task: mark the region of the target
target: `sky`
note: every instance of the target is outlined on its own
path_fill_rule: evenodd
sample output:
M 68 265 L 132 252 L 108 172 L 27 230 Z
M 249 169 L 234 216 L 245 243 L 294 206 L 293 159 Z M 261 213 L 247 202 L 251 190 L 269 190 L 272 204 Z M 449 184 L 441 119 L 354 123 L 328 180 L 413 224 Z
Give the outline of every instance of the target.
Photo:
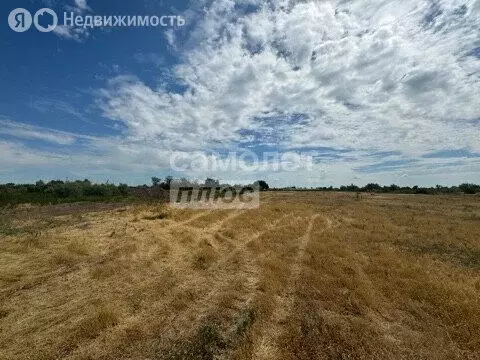
M 210 177 L 239 182 L 262 179 L 274 186 L 333 186 L 370 183 L 428 186 L 480 182 L 480 0 L 384 0 L 327 1 L 305 0 L 125 1 L 113 0 L 9 0 L 0 2 L 3 24 L 0 28 L 0 183 L 58 179 L 89 179 L 99 182 L 149 183 L 152 176 L 171 176 L 198 179 Z M 86 28 L 62 24 L 64 11 L 80 16 L 182 16 L 185 26 L 111 27 Z M 40 32 L 33 26 L 25 32 L 14 32 L 7 22 L 11 10 L 21 7 L 33 13 L 46 6 L 59 14 L 60 24 L 51 32 Z

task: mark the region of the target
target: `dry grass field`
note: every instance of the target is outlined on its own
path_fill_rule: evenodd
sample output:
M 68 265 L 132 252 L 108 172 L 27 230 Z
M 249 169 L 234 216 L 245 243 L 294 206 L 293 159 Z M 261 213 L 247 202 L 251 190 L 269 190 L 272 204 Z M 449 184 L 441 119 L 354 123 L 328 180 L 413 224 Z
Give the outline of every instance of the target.
M 158 206 L 130 205 L 123 208 L 108 207 L 97 209 L 79 206 L 8 209 L 0 212 L 0 359 L 405 359 L 479 359 L 480 353 L 480 198 L 472 196 L 363 195 L 358 199 L 352 194 L 282 192 L 262 194 L 261 208 L 253 210 L 209 211 L 180 210 Z

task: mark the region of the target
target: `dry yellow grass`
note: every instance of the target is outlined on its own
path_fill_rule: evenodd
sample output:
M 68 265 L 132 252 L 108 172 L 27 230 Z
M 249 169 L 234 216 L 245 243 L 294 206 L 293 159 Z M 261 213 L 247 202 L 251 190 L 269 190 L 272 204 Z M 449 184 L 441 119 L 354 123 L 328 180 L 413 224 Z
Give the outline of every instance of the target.
M 0 240 L 0 359 L 358 359 L 365 358 L 480 359 L 480 199 L 476 197 L 364 195 L 358 200 L 354 194 L 290 193 L 263 194 L 260 210 L 209 211 L 178 210 L 151 206 L 132 205 L 124 209 L 109 209 L 98 212 L 48 213 L 36 208 L 1 213 Z

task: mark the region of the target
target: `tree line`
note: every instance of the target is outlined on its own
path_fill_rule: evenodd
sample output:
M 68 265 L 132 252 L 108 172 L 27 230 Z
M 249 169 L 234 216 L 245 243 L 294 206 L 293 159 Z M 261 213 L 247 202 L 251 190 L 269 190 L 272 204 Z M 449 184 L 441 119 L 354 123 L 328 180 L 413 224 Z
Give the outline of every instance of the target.
M 52 204 L 76 202 L 101 202 L 132 201 L 136 200 L 145 201 L 168 201 L 168 191 L 172 185 L 179 186 L 211 186 L 209 187 L 221 186 L 220 181 L 214 179 L 208 178 L 204 182 L 190 181 L 186 179 L 175 179 L 171 176 L 167 176 L 164 180 L 155 176 L 151 178 L 152 183 L 151 186 L 146 185 L 136 186 L 130 186 L 126 184 L 94 183 L 87 179 L 70 181 L 54 180 L 47 182 L 40 180 L 33 184 L 16 184 L 12 183 L 4 184 L 0 184 L 0 206 L 20 204 L 22 203 L 43 204 Z M 264 180 L 260 180 L 253 184 L 263 190 L 268 190 L 268 185 Z
M 407 186 L 399 186 L 394 184 L 387 186 L 383 186 L 377 183 L 370 183 L 362 187 L 353 184 L 349 185 L 345 185 L 338 187 L 324 187 L 308 188 L 292 186 L 293 187 L 277 188 L 271 190 L 284 191 L 290 190 L 303 191 L 313 191 L 352 192 L 385 193 L 410 194 L 425 194 L 429 195 L 442 194 L 475 194 L 480 193 L 480 185 L 468 183 L 464 183 L 460 185 L 451 187 L 438 185 L 434 187 L 423 187 L 415 186 L 411 187 Z
M 219 180 L 208 178 L 203 182 L 191 181 L 184 178 L 178 179 L 169 176 L 164 179 L 152 177 L 152 185 L 132 186 L 125 184 L 99 183 L 92 183 L 89 179 L 70 181 L 55 180 L 47 182 L 40 180 L 33 184 L 0 184 L 0 205 L 27 203 L 44 204 L 51 204 L 71 202 L 92 201 L 108 202 L 138 199 L 142 200 L 169 199 L 165 195 L 172 185 L 179 186 L 208 186 L 213 187 L 221 185 Z M 400 186 L 394 184 L 387 186 L 382 186 L 376 183 L 371 183 L 361 187 L 353 184 L 339 187 L 326 187 L 306 188 L 293 186 L 280 188 L 272 188 L 263 180 L 259 180 L 251 184 L 263 191 L 273 190 L 278 191 L 322 191 L 384 193 L 413 194 L 426 194 L 430 195 L 441 194 L 480 194 L 480 185 L 468 183 L 449 187 L 438 185 L 434 187 Z
M 48 182 L 40 180 L 33 184 L 18 184 L 10 183 L 0 185 L 0 205 L 25 203 L 46 204 L 52 204 L 68 202 L 93 201 L 115 201 L 128 198 L 132 192 L 132 188 L 125 184 L 121 184 L 117 185 L 108 183 L 98 184 L 92 183 L 89 179 L 84 180 L 68 181 L 55 180 Z
M 155 177 L 151 178 L 153 188 L 154 187 L 158 187 L 167 190 L 172 186 L 179 187 L 202 187 L 200 186 L 209 187 L 226 187 L 224 186 L 240 187 L 245 186 L 240 184 L 221 184 L 220 180 L 215 179 L 211 178 L 207 178 L 204 182 L 200 182 L 197 180 L 191 180 L 184 178 L 176 179 L 168 175 L 163 182 L 161 178 Z M 247 186 L 252 186 L 259 189 L 260 191 L 264 191 L 269 190 L 269 185 L 263 180 L 258 180 Z

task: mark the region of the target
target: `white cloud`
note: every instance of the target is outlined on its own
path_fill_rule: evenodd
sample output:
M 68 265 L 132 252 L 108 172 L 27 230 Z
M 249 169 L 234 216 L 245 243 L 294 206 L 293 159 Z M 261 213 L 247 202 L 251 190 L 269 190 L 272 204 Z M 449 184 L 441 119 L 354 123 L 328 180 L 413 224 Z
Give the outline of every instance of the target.
M 276 147 L 287 153 L 299 149 L 331 148 L 336 150 L 335 155 L 309 172 L 273 174 L 279 184 L 297 181 L 301 177 L 308 181 L 344 183 L 374 181 L 389 182 L 413 180 L 421 182 L 456 182 L 452 173 L 456 171 L 464 175 L 459 181 L 471 180 L 480 173 L 477 159 L 463 159 L 447 166 L 437 159 L 424 159 L 422 155 L 447 149 L 480 152 L 480 81 L 478 73 L 480 59 L 470 52 L 479 45 L 480 6 L 474 1 L 441 0 L 434 4 L 428 0 L 382 1 L 246 1 L 219 0 L 197 3 L 198 12 L 189 12 L 189 22 L 196 24 L 180 37 L 170 29 L 166 34 L 169 43 L 180 57 L 180 64 L 171 69 L 176 80 L 185 90 L 175 92 L 166 86 L 152 88 L 133 76 L 116 76 L 99 93 L 98 102 L 105 116 L 124 125 L 123 138 L 95 148 L 113 162 L 117 161 L 124 166 L 141 167 L 146 171 L 168 166 L 163 159 L 176 152 L 207 152 L 212 149 L 235 149 L 252 141 Z M 357 169 L 377 164 L 386 159 L 406 164 L 368 174 Z M 257 11 L 245 13 L 241 5 L 257 6 Z M 372 159 L 369 155 L 374 153 L 394 154 Z M 236 174 L 224 174 L 224 178 L 233 179 Z
M 169 138 L 182 140 L 189 130 L 196 133 L 195 142 L 200 146 L 219 140 L 239 140 L 235 131 L 260 127 L 258 119 L 263 113 L 304 114 L 311 120 L 308 125 L 289 130 L 288 137 L 280 146 L 285 148 L 315 146 L 392 151 L 419 154 L 446 148 L 468 148 L 476 151 L 480 149 L 480 133 L 471 120 L 480 116 L 480 88 L 478 77 L 468 75 L 479 66 L 479 58 L 465 56 L 474 46 L 479 27 L 479 13 L 473 11 L 473 2 L 468 3 L 466 13 L 462 14 L 460 1 L 439 2 L 443 12 L 430 24 L 426 24 L 430 8 L 430 1 L 337 2 L 295 1 L 273 1 L 263 5 L 259 11 L 243 16 L 237 12 L 233 1 L 223 0 L 215 2 L 208 8 L 190 36 L 196 42 L 185 47 L 181 64 L 174 69 L 178 81 L 189 88 L 183 95 L 149 88 L 138 80 L 115 78 L 104 92 L 104 107 L 106 115 L 123 122 L 129 127 L 133 136 L 154 136 L 163 134 Z
M 72 134 L 51 129 L 47 129 L 36 126 L 24 124 L 7 120 L 0 120 L 0 134 L 22 139 L 29 139 L 40 140 L 51 143 L 62 145 L 70 145 L 75 142 L 75 138 Z
M 159 54 L 155 53 L 151 53 L 137 52 L 134 56 L 134 60 L 138 63 L 142 65 L 152 65 L 157 68 L 163 65 L 165 65 L 165 60 L 163 56 Z
M 33 151 L 21 143 L 20 142 L 16 142 L 0 140 L 0 151 L 2 154 L 0 161 L 1 168 L 8 171 L 9 174 L 19 170 L 23 167 L 32 165 L 40 167 L 49 164 L 52 160 L 60 158 L 59 156 L 53 153 L 47 154 L 36 151 Z
M 89 35 L 89 33 L 87 29 L 82 27 L 75 27 L 64 25 L 57 25 L 53 31 L 54 33 L 60 37 L 70 40 L 74 40 L 78 42 L 83 42 Z
M 60 24 L 54 28 L 53 32 L 58 36 L 65 39 L 69 40 L 73 40 L 79 42 L 83 42 L 88 38 L 90 33 L 87 28 L 83 27 L 72 26 Z M 74 5 L 65 5 L 65 11 L 72 12 L 76 15 L 82 15 L 87 12 L 92 12 L 92 9 L 88 5 L 86 0 L 74 0 Z
M 87 1 L 85 0 L 75 0 L 75 3 L 76 7 L 84 11 L 92 11 L 92 9 L 87 5 Z

